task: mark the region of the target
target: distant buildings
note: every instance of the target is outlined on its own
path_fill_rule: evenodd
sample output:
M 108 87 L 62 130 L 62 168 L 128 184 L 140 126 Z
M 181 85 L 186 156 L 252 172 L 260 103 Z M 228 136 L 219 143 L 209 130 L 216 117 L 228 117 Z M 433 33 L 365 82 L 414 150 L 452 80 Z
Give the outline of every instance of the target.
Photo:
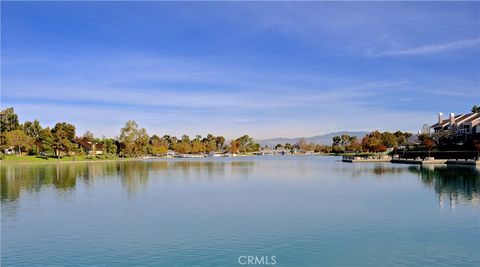
M 456 135 L 463 135 L 480 134 L 480 113 L 473 113 L 463 114 L 455 116 L 454 112 L 450 114 L 449 118 L 443 120 L 443 115 L 440 111 L 438 114 L 438 119 L 437 123 L 429 127 L 434 130 L 435 133 L 447 130 Z
M 461 143 L 469 143 L 473 144 L 475 148 L 480 148 L 480 113 L 473 113 L 461 114 L 456 116 L 454 113 L 450 113 L 449 117 L 444 120 L 443 115 L 440 111 L 438 117 L 437 123 L 436 123 L 430 127 L 436 134 L 446 134 L 451 135 L 454 140 Z

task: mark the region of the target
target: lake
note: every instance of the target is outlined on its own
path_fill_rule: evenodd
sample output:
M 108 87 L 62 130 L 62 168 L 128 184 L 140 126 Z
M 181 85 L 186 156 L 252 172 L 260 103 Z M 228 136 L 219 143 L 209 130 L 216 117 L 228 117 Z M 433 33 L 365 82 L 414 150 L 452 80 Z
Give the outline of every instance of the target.
M 265 265 L 288 266 L 480 266 L 480 167 L 415 166 L 385 163 L 344 164 L 339 157 L 304 156 L 256 157 L 148 160 L 142 161 L 98 162 L 11 165 L 1 164 L 1 266 L 250 266 L 247 256 L 252 256 Z

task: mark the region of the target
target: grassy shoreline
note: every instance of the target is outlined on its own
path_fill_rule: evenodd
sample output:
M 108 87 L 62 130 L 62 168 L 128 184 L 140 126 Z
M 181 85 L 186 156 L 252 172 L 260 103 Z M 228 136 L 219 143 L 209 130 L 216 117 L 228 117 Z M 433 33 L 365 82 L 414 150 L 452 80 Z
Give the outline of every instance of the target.
M 80 163 L 89 162 L 98 162 L 119 161 L 128 161 L 141 160 L 144 158 L 88 158 L 83 156 L 81 157 L 63 157 L 59 159 L 55 158 L 47 158 L 36 156 L 27 156 L 7 155 L 4 160 L 0 160 L 1 164 L 37 164 L 45 163 L 43 164 L 58 163 L 71 163 L 82 162 Z
M 82 156 L 76 157 L 63 157 L 59 159 L 52 157 L 48 158 L 37 156 L 25 156 L 11 155 L 7 155 L 4 160 L 0 160 L 1 164 L 41 164 L 64 163 L 74 163 L 81 162 L 79 163 L 92 162 L 100 162 L 123 161 L 138 161 L 152 159 L 171 159 L 171 157 L 147 157 L 125 158 L 94 158 Z M 283 156 L 303 156 L 307 155 L 328 156 L 356 155 L 353 153 L 338 154 L 330 153 L 320 154 L 314 153 L 316 154 L 296 154 L 280 155 Z M 235 157 L 256 156 L 247 154 L 245 155 L 239 155 Z

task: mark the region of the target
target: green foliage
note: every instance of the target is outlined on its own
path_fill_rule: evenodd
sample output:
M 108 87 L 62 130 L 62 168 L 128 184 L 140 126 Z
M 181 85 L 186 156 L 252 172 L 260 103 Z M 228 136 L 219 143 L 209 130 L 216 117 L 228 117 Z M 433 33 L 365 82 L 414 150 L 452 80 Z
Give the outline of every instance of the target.
M 475 113 L 479 113 L 480 111 L 480 106 L 474 105 L 471 110 L 471 112 Z
M 0 112 L 0 133 L 5 133 L 10 131 L 17 130 L 19 127 L 19 122 L 18 117 L 13 108 L 11 107 Z
M 355 152 L 359 152 L 362 150 L 362 146 L 357 137 L 355 136 L 350 136 L 345 134 L 341 136 L 336 136 L 332 138 L 333 144 L 332 142 L 331 152 L 338 153 Z
M 120 155 L 124 157 L 142 156 L 147 154 L 149 143 L 149 138 L 147 133 L 144 128 L 138 130 L 138 125 L 135 121 L 129 120 L 121 130 L 121 132 L 119 140 L 121 144 L 120 149 Z
M 253 138 L 247 135 L 243 135 L 235 140 L 233 143 L 234 143 L 234 147 L 237 152 L 235 153 L 242 153 L 258 151 L 260 149 L 260 145 L 254 142 Z
M 76 136 L 76 130 L 75 126 L 69 123 L 65 122 L 60 122 L 62 123 L 57 123 L 52 130 L 52 133 L 55 134 L 58 132 L 60 132 L 59 136 L 60 135 L 64 138 L 71 142 L 73 142 Z
M 38 140 L 40 144 L 40 150 L 47 154 L 52 154 L 54 151 L 53 147 L 54 137 L 49 127 L 46 128 L 41 130 L 39 134 Z
M 27 150 L 32 145 L 33 141 L 31 137 L 26 134 L 25 133 L 25 132 L 19 129 L 11 131 L 10 131 L 6 133 L 5 134 L 7 146 L 13 147 L 17 152 L 19 154 L 21 154 L 22 150 Z
M 84 133 L 83 138 L 86 141 L 90 142 L 94 142 L 94 138 L 95 140 L 93 133 L 89 131 L 88 131 Z
M 169 147 L 168 141 L 166 139 L 158 137 L 157 135 L 153 135 L 150 139 L 149 143 L 150 143 L 149 149 L 150 148 L 149 154 L 161 156 L 166 155 L 167 152 Z
M 51 146 L 53 150 L 54 150 L 57 157 L 60 157 L 62 152 L 66 153 L 68 155 L 70 151 L 72 151 L 76 146 L 75 144 L 70 141 L 71 132 L 69 132 L 65 131 L 63 127 L 58 127 L 54 132 L 52 129 L 53 139 Z

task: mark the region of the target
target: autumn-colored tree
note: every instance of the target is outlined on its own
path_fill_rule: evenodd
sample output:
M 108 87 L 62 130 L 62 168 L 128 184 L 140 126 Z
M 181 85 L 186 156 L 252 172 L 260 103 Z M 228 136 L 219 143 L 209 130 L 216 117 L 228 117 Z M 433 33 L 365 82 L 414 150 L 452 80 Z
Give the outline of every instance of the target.
M 178 153 L 185 154 L 191 153 L 191 146 L 190 142 L 187 141 L 187 139 L 185 139 L 178 142 L 173 145 L 173 147 L 174 151 Z
M 19 129 L 16 130 L 10 131 L 6 133 L 5 134 L 7 145 L 13 147 L 20 156 L 22 149 L 27 149 L 32 145 L 33 141 L 34 140 L 23 131 Z
M 230 144 L 230 152 L 234 154 L 235 154 L 239 153 L 240 149 L 240 142 L 237 140 L 232 140 Z
M 156 155 L 166 155 L 168 150 L 168 143 L 165 139 L 161 138 L 156 139 L 158 138 L 153 139 L 153 137 L 150 142 L 151 146 L 150 145 L 151 150 L 151 154 Z
M 362 146 L 363 150 L 373 152 L 383 152 L 387 150 L 388 148 L 383 144 L 382 135 L 379 131 L 374 131 L 365 136 L 362 140 Z
M 430 154 L 432 149 L 435 145 L 435 143 L 432 137 L 428 134 L 421 134 L 418 138 L 421 143 L 421 144 L 424 148 L 428 150 L 428 155 L 430 158 Z
M 349 143 L 346 145 L 345 150 L 345 151 L 350 152 L 361 152 L 362 148 L 362 145 L 358 140 L 356 136 L 352 136 L 351 138 L 350 136 Z

